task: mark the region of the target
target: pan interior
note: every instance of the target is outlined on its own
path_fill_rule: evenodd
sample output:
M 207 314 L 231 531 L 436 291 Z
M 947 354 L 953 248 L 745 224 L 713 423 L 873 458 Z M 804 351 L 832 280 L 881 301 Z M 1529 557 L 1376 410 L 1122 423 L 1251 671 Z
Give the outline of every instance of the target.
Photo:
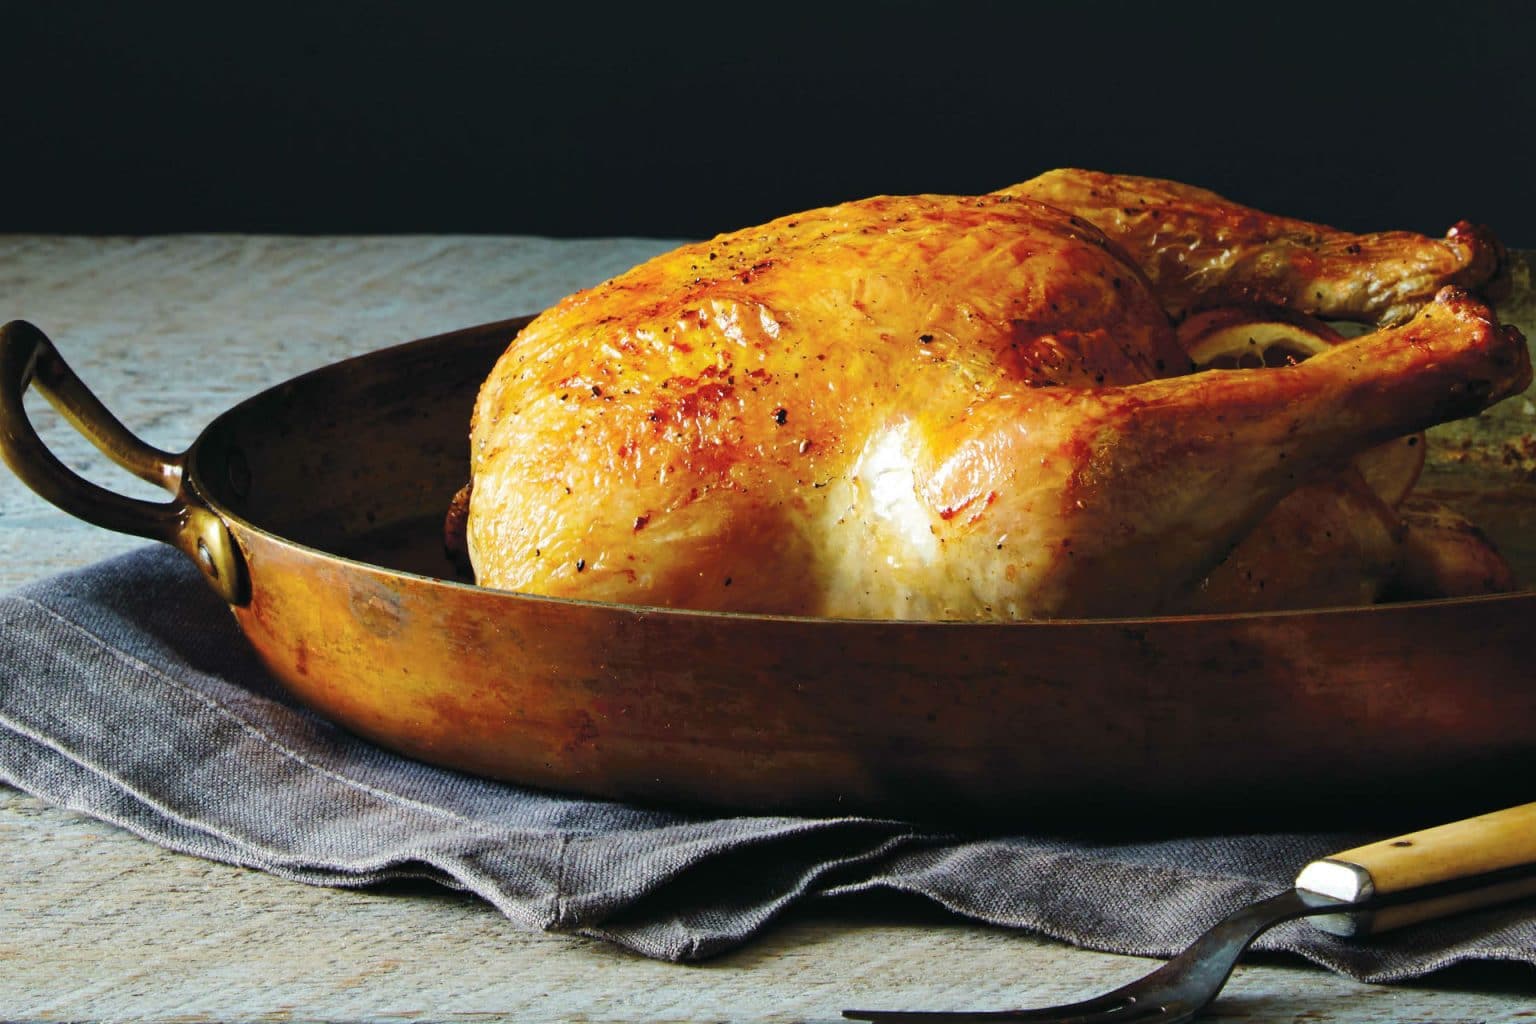
M 326 552 L 443 579 L 459 579 L 444 551 L 441 528 L 451 498 L 469 480 L 468 429 L 474 397 L 495 361 L 525 321 L 519 320 L 406 344 L 329 366 L 263 392 L 215 420 L 196 445 L 193 468 L 197 483 L 216 504 L 263 531 Z

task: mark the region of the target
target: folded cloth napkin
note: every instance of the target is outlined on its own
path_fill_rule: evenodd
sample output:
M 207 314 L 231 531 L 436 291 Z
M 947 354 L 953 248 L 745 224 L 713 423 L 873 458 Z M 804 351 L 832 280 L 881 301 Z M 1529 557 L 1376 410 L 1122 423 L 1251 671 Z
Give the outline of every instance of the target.
M 178 553 L 149 548 L 0 597 L 0 778 L 44 799 L 111 822 L 171 849 L 321 885 L 356 886 L 404 877 L 426 878 L 485 897 L 519 927 L 570 931 L 611 940 L 648 956 L 676 960 L 700 959 L 742 944 L 795 901 L 879 889 L 921 894 L 962 915 L 1108 951 L 1163 956 L 1176 952 L 1227 911 L 1287 887 L 1301 863 L 1372 837 L 1338 834 L 1225 835 L 1116 842 L 1047 834 L 948 835 L 885 819 L 707 815 L 584 799 L 478 779 L 390 754 L 296 707 L 264 674 L 225 609 Z M 1536 962 L 1536 908 L 1526 904 L 1485 911 L 1360 942 L 1339 940 L 1298 922 L 1272 930 L 1258 948 L 1288 950 L 1364 981 L 1401 980 L 1468 958 Z

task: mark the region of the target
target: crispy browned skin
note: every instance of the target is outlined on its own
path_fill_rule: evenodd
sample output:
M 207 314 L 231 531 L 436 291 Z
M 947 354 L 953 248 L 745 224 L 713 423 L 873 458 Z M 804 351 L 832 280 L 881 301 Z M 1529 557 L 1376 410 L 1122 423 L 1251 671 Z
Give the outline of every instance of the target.
M 1402 569 L 1395 581 L 1399 596 L 1406 599 L 1468 596 L 1509 591 L 1517 586 L 1512 569 L 1480 529 L 1460 514 L 1438 502 L 1415 497 L 1408 500 L 1399 511 L 1405 535 L 1402 547 Z
M 544 594 L 697 608 L 862 617 L 1015 619 L 1041 616 L 1132 614 L 1176 608 L 1269 508 L 1315 472 L 1385 439 L 1476 410 L 1525 386 L 1530 376 L 1523 341 L 1469 294 L 1449 290 L 1405 326 L 1377 333 L 1284 370 L 1214 372 L 1160 380 L 1188 369 L 1158 295 L 1120 249 L 1082 219 L 1006 192 L 982 197 L 882 197 L 796 215 L 668 253 L 550 309 L 513 342 L 485 384 L 474 413 L 468 544 L 480 584 Z
M 1189 612 L 1226 613 L 1363 605 L 1378 602 L 1395 587 L 1402 573 L 1404 529 L 1395 510 L 1387 505 L 1352 466 L 1301 486 L 1281 500 L 1176 610 Z
M 1269 302 L 1330 319 L 1383 323 L 1401 322 L 1447 284 L 1486 292 L 1490 284 L 1498 288 L 1506 251 L 1488 230 L 1461 221 L 1441 240 L 1405 232 L 1354 234 L 1241 206 L 1209 191 L 1170 181 L 1065 168 L 1047 173 L 1002 193 L 1043 201 L 1093 223 L 1124 248 L 1148 276 L 1171 315 L 1179 317 L 1192 310 L 1241 302 Z

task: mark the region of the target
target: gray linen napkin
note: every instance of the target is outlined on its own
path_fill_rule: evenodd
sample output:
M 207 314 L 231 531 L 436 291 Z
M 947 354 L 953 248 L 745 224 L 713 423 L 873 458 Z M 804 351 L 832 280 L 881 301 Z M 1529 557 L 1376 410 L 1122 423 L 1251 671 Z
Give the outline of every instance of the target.
M 1056 835 L 972 836 L 939 834 L 899 822 L 848 817 L 712 816 L 583 799 L 497 783 L 423 765 L 378 749 L 295 706 L 265 676 L 222 606 L 175 551 L 149 548 L 0 597 L 0 778 L 45 799 L 122 826 L 169 848 L 321 885 L 358 886 L 401 877 L 426 878 L 485 897 L 519 927 L 571 931 L 611 940 L 648 956 L 676 960 L 700 959 L 744 943 L 794 901 L 877 889 L 921 894 L 960 914 L 1108 951 L 1164 956 L 1176 952 L 1225 912 L 1286 887 L 1302 862 L 1371 837 L 1328 834 L 1223 835 L 1115 843 Z M 1536 961 L 1536 907 L 1528 902 L 1394 933 L 1365 943 L 1343 941 L 1296 923 L 1271 931 L 1259 948 L 1288 950 L 1364 981 L 1404 980 L 1465 959 Z

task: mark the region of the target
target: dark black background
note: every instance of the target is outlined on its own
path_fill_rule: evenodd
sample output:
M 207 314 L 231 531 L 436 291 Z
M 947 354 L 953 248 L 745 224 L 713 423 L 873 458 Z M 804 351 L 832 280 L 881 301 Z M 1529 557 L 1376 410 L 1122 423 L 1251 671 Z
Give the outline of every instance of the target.
M 702 236 L 802 208 L 882 192 L 981 192 L 1064 164 L 1164 176 L 1204 185 L 1261 207 L 1356 229 L 1399 227 L 1438 233 L 1459 217 L 1490 222 L 1513 245 L 1536 246 L 1534 20 L 1516 3 L 1366 5 L 898 2 L 842 4 L 315 3 L 287 8 L 140 3 L 80 4 L 0 0 L 0 231 L 127 233 L 183 231 L 439 232 Z

